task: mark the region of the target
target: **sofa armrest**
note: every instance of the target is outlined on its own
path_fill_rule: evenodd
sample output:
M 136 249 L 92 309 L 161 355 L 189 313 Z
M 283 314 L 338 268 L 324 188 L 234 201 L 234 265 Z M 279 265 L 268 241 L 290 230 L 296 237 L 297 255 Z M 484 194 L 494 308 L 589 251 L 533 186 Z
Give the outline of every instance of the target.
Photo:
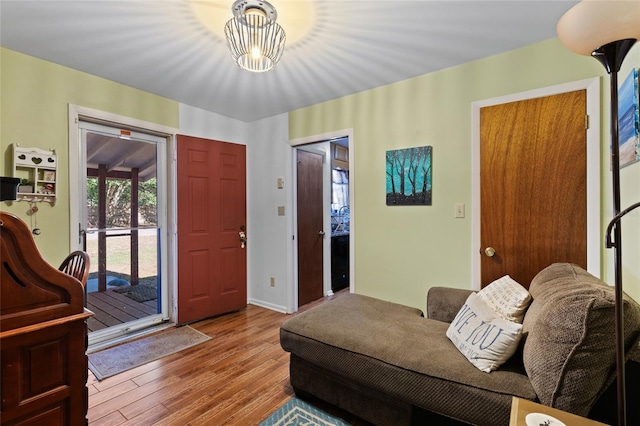
M 474 291 L 463 289 L 459 289 L 447 287 L 433 287 L 429 289 L 427 296 L 427 318 L 450 323 L 455 317 L 466 301 L 468 297 Z

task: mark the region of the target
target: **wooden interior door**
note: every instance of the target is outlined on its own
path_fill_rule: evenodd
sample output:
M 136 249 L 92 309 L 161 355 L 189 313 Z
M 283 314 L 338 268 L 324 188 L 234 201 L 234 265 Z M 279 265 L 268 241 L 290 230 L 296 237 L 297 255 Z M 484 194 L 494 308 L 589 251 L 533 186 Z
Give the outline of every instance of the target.
M 323 244 L 324 240 L 323 225 L 323 185 L 322 181 L 323 175 L 323 155 L 312 152 L 297 150 L 297 209 L 298 261 L 298 306 L 302 306 L 323 296 Z
M 240 233 L 246 231 L 246 147 L 242 145 L 178 135 L 177 144 L 178 266 L 178 323 L 184 323 L 240 309 L 247 305 L 247 276 L 246 247 L 241 243 Z
M 587 268 L 586 192 L 586 90 L 486 107 L 480 109 L 480 122 L 481 236 L 481 285 L 485 286 L 494 280 L 507 274 L 527 288 L 535 274 L 553 262 L 571 262 Z M 489 256 L 492 249 L 496 250 L 493 256 Z

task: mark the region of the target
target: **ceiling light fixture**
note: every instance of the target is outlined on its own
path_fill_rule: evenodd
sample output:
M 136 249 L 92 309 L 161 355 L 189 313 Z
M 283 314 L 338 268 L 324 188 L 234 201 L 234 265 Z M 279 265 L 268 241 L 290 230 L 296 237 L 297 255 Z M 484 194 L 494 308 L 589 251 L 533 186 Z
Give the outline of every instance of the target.
M 265 72 L 274 68 L 280 60 L 284 50 L 286 35 L 282 27 L 276 23 L 277 15 L 276 9 L 267 1 L 257 0 L 236 0 L 232 6 L 233 18 L 225 24 L 225 33 L 229 49 L 233 58 L 240 67 L 250 72 Z

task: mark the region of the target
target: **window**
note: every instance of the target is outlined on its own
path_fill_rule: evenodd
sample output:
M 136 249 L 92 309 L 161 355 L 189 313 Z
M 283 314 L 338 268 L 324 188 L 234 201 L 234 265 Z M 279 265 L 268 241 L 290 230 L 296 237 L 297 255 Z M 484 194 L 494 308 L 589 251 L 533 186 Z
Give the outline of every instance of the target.
M 349 202 L 349 184 L 348 186 L 349 178 L 348 171 L 340 169 L 332 169 L 332 208 L 336 211 L 345 206 L 348 206 Z

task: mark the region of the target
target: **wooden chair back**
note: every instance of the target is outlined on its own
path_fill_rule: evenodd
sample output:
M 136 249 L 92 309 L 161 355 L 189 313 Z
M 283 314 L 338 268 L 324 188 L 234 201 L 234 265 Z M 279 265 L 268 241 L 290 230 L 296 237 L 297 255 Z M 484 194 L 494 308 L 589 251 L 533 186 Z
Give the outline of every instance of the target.
M 85 288 L 89 272 L 89 256 L 86 252 L 78 250 L 70 253 L 62 263 L 58 269 L 74 277 L 80 281 Z

